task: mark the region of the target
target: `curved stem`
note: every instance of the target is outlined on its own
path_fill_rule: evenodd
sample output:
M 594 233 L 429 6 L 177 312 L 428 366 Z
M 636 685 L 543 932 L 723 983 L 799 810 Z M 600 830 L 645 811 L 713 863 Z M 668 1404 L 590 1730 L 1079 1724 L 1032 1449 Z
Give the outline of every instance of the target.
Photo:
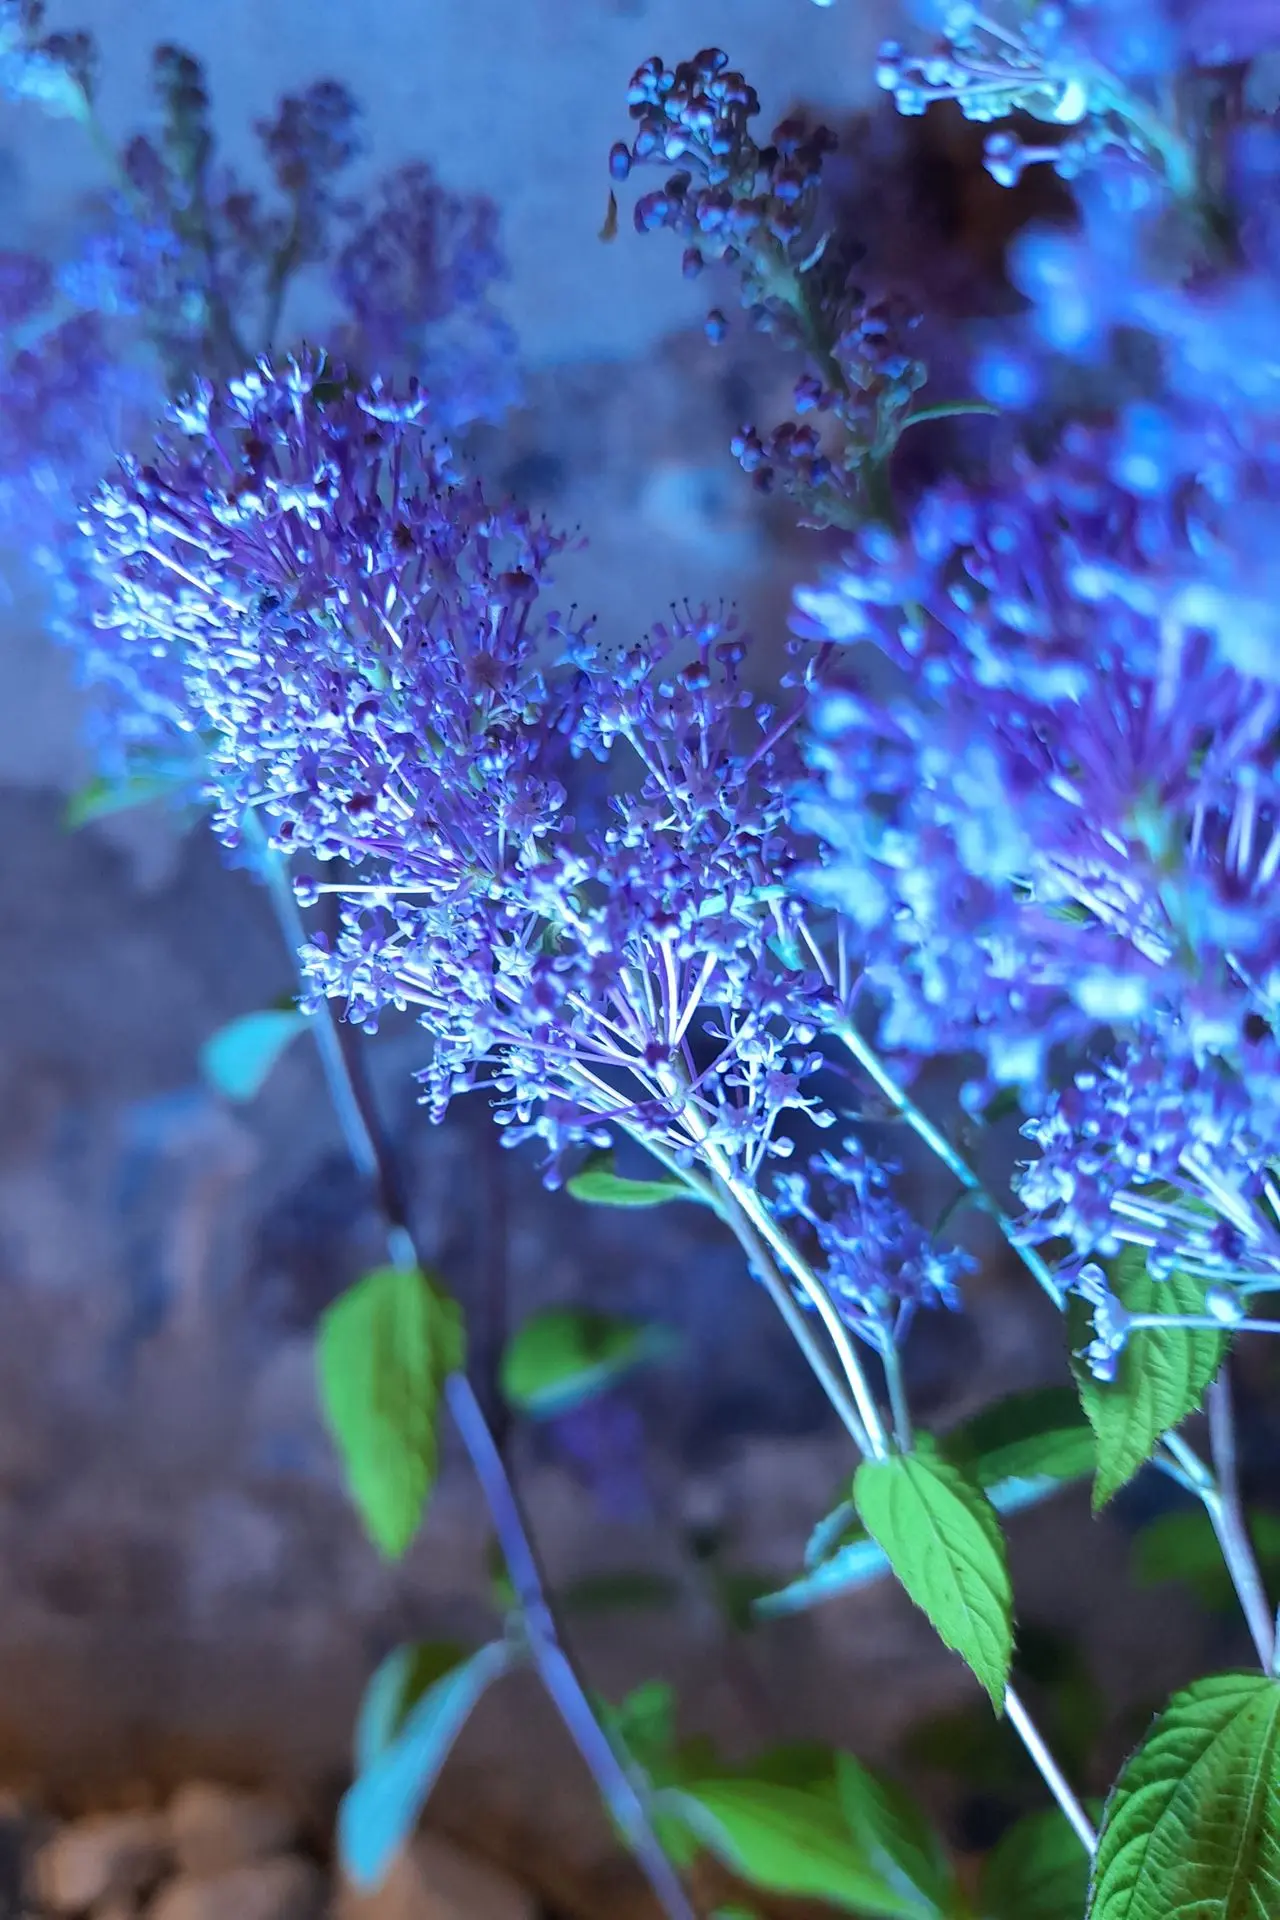
M 654 1833 L 640 1790 L 599 1723 L 587 1691 L 561 1639 L 517 1495 L 471 1383 L 458 1372 L 446 1381 L 445 1399 L 481 1487 L 519 1604 L 533 1662 L 623 1836 L 628 1842 L 668 1920 L 698 1920 L 680 1880 Z M 359 1070 L 326 999 L 316 1013 L 313 1030 L 335 1111 L 353 1164 L 374 1186 L 387 1227 L 388 1250 L 395 1264 L 420 1266 L 395 1168 L 361 1089 Z M 249 819 L 244 830 L 271 895 L 281 930 L 293 955 L 306 943 L 306 933 L 283 862 L 268 846 L 259 824 Z
M 1013 1218 L 1004 1210 L 966 1160 L 909 1095 L 850 1019 L 838 1022 L 831 1030 L 910 1126 L 996 1224 L 1003 1237 L 1060 1312 L 1065 1304 L 1065 1296 L 1040 1252 L 1024 1243 Z

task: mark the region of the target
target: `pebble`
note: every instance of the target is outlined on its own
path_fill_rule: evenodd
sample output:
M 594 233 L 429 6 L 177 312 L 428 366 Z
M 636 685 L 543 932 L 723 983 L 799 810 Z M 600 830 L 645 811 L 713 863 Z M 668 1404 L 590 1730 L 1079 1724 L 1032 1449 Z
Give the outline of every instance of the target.
M 66 1826 L 40 1849 L 34 1861 L 34 1886 L 39 1900 L 55 1914 L 82 1914 L 113 1899 L 129 1899 L 148 1890 L 160 1878 L 169 1860 L 164 1816 L 149 1812 L 91 1814 Z
M 198 1876 L 182 1875 L 167 1883 L 147 1910 L 147 1920 L 320 1920 L 326 1906 L 327 1888 L 325 1877 L 312 1862 L 292 1855 L 242 1865 L 214 1875 Z
M 359 1892 L 349 1885 L 344 1887 L 336 1909 L 335 1920 L 538 1920 L 539 1908 L 534 1895 L 484 1860 L 465 1852 L 439 1835 L 424 1833 L 399 1857 L 381 1886 L 371 1892 Z
M 194 1781 L 181 1788 L 170 1804 L 167 1816 L 169 1838 L 178 1872 L 195 1877 L 214 1875 L 289 1851 L 298 1838 L 298 1823 L 290 1810 L 279 1801 L 205 1781 Z

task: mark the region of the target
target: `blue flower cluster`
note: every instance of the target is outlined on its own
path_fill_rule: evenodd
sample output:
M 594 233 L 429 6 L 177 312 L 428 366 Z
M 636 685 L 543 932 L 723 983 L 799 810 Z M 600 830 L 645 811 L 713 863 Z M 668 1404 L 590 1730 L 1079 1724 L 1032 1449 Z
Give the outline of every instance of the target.
M 977 379 L 1009 409 L 984 482 L 939 484 L 895 525 L 865 527 L 841 570 L 797 597 L 796 629 L 857 663 L 820 694 L 796 823 L 820 844 L 805 892 L 857 926 L 866 997 L 884 1047 L 912 1058 L 954 1053 L 979 1062 L 965 1098 L 980 1113 L 1002 1085 L 1017 1088 L 1039 1156 L 1020 1182 L 1030 1239 L 1070 1241 L 1078 1263 L 1131 1243 L 1148 1248 L 1152 1273 L 1191 1272 L 1228 1299 L 1280 1282 L 1273 1162 L 1280 1020 L 1280 411 L 1275 340 L 1280 311 L 1275 113 L 1254 104 L 1244 72 L 1206 71 L 1207 11 L 1150 5 L 933 9 L 944 40 L 928 55 L 886 50 L 881 77 L 907 112 L 948 96 L 978 119 L 1020 110 L 1073 130 L 1013 159 L 1012 135 L 992 135 L 987 160 L 998 180 L 1045 160 L 1075 183 L 1080 226 L 1022 235 L 1011 265 L 1029 307 L 998 348 L 977 347 Z M 1250 57 L 1259 22 L 1222 8 L 1219 25 L 1234 61 Z M 1116 1343 L 1100 1331 L 1096 1361 L 1113 1366 Z M 1058 402 L 1088 394 L 1084 420 Z

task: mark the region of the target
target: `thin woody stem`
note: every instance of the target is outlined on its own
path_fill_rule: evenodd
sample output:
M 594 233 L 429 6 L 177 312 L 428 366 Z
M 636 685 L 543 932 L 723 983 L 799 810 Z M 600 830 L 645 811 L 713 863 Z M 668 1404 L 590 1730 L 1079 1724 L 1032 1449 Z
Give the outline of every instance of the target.
M 1207 1407 L 1211 1449 L 1217 1483 L 1215 1495 L 1205 1503 L 1264 1671 L 1272 1671 L 1276 1648 L 1275 1624 L 1245 1521 L 1240 1495 L 1234 1413 L 1229 1374 L 1225 1364 L 1208 1392 Z
M 445 1399 L 479 1481 L 519 1604 L 531 1654 L 539 1675 L 668 1920 L 698 1920 L 682 1883 L 654 1833 L 641 1790 L 598 1721 L 588 1693 L 560 1636 L 519 1500 L 473 1388 L 465 1373 L 457 1372 L 446 1382 Z M 317 1010 L 313 1028 L 327 1084 L 350 1157 L 359 1172 L 373 1184 L 387 1227 L 388 1249 L 395 1264 L 421 1266 L 390 1153 L 380 1136 L 349 1035 L 345 1040 L 327 1000 Z M 285 866 L 252 824 L 245 826 L 290 950 L 294 955 L 307 941 Z

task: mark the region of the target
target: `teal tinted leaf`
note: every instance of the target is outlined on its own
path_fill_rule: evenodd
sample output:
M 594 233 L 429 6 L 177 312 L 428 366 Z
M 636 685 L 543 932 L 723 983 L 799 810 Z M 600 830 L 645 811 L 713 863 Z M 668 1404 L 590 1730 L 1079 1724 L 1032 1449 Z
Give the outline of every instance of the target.
M 438 1468 L 438 1406 L 447 1376 L 463 1365 L 465 1342 L 461 1313 L 456 1303 L 419 1270 L 386 1266 L 365 1276 L 328 1308 L 319 1326 L 318 1359 L 322 1406 L 341 1454 L 351 1492 L 372 1541 L 391 1559 L 405 1553 L 416 1532 Z
M 887 1556 L 861 1525 L 855 1520 L 845 1538 L 828 1559 L 780 1589 L 756 1598 L 752 1610 L 758 1619 L 772 1618 L 803 1611 L 878 1578 L 890 1569 Z
M 929 1436 L 922 1434 L 914 1452 L 881 1460 L 864 1460 L 855 1477 L 854 1495 L 861 1519 L 886 1556 L 907 1594 L 928 1616 L 943 1642 L 963 1657 L 989 1693 L 997 1713 L 1001 1712 L 1012 1653 L 1012 1595 L 999 1519 L 984 1491 L 960 1468 L 944 1459 Z
M 836 1776 L 839 1805 L 859 1850 L 886 1883 L 908 1900 L 921 1915 L 950 1913 L 957 1892 L 948 1855 L 928 1819 L 901 1787 L 867 1769 L 846 1752 L 836 1757 Z
M 1087 1920 L 1268 1920 L 1280 1910 L 1280 1684 L 1259 1675 L 1233 1673 L 1202 1680 L 1174 1696 L 1120 1776 L 1106 1806 L 1094 1867 Z
M 283 1052 L 308 1024 L 307 1017 L 296 1009 L 271 1009 L 248 1013 L 229 1022 L 207 1040 L 201 1050 L 200 1063 L 205 1078 L 214 1089 L 233 1102 L 244 1103 L 255 1099 Z
M 803 1564 L 806 1569 L 812 1569 L 824 1562 L 844 1543 L 852 1530 L 860 1529 L 852 1499 L 842 1501 L 816 1524 L 807 1541 L 803 1556 Z
M 806 1549 L 806 1562 L 824 1528 L 831 1522 L 829 1533 L 822 1537 L 833 1542 L 828 1559 L 815 1565 L 784 1587 L 754 1599 L 751 1609 L 758 1620 L 802 1611 L 875 1580 L 891 1570 L 888 1557 L 856 1518 L 856 1511 L 851 1505 L 834 1510 L 817 1528 Z M 1048 1476 L 1035 1479 L 1011 1479 L 984 1489 L 989 1502 L 998 1514 L 1014 1513 L 1057 1492 L 1063 1481 Z M 837 1535 L 836 1522 L 847 1513 L 851 1516 L 842 1533 Z
M 153 769 L 137 772 L 115 781 L 96 776 L 70 796 L 64 815 L 64 823 L 68 830 L 74 831 L 96 820 L 129 810 L 160 799 L 173 798 L 191 789 L 199 770 L 198 763 L 184 761 L 171 764 L 161 763 Z
M 1050 1479 L 1065 1482 L 1088 1476 L 1096 1466 L 1096 1443 L 1078 1397 L 1068 1384 L 1013 1394 L 987 1408 L 944 1437 L 945 1452 L 969 1467 L 985 1489 L 1005 1481 Z
M 704 1847 L 745 1880 L 771 1892 L 822 1899 L 865 1920 L 920 1920 L 921 1906 L 889 1886 L 861 1854 L 831 1796 L 750 1778 L 695 1782 L 662 1793 L 662 1804 L 686 1823 Z
M 354 1734 L 355 1773 L 364 1773 L 395 1738 L 413 1704 L 437 1681 L 468 1658 L 466 1649 L 454 1643 L 408 1643 L 393 1650 L 382 1662 L 368 1681 L 358 1712 Z
M 558 1603 L 563 1609 L 585 1614 L 672 1606 L 680 1598 L 680 1589 L 675 1581 L 661 1574 L 635 1570 L 587 1576 L 565 1587 L 558 1595 Z
M 984 1920 L 1082 1920 L 1088 1895 L 1089 1859 L 1074 1831 L 1058 1809 L 1050 1809 L 1025 1817 L 1008 1830 L 983 1864 L 979 1887 L 979 1908 Z
M 676 1345 L 675 1337 L 667 1328 L 585 1309 L 553 1307 L 524 1322 L 508 1344 L 502 1360 L 500 1384 L 511 1407 L 534 1417 L 550 1417 L 564 1412 L 596 1396 L 640 1364 L 670 1355 Z
M 581 1170 L 565 1182 L 566 1189 L 573 1197 L 590 1204 L 627 1208 L 651 1208 L 676 1200 L 699 1201 L 701 1197 L 676 1176 L 666 1175 L 649 1179 L 634 1179 L 621 1176 L 616 1172 L 613 1153 L 606 1150 L 592 1155 Z
M 1097 1439 L 1098 1463 L 1092 1502 L 1098 1511 L 1148 1462 L 1162 1434 L 1198 1410 L 1226 1352 L 1227 1336 L 1216 1330 L 1174 1328 L 1138 1329 L 1130 1334 L 1114 1384 L 1097 1381 L 1081 1361 L 1075 1364 L 1080 1400 Z M 1194 1315 L 1204 1314 L 1205 1283 L 1179 1271 L 1158 1282 L 1148 1276 L 1143 1250 L 1128 1247 L 1110 1267 L 1111 1286 L 1124 1307 L 1135 1313 L 1155 1312 Z M 1090 1339 L 1087 1304 L 1075 1297 L 1067 1313 L 1074 1348 L 1082 1348 Z
M 1163 1515 L 1138 1533 L 1133 1548 L 1133 1571 L 1139 1583 L 1149 1586 L 1178 1581 L 1190 1587 L 1206 1610 L 1227 1612 L 1236 1604 L 1235 1592 L 1216 1534 L 1202 1505 Z M 1247 1517 L 1248 1529 L 1266 1585 L 1280 1573 L 1280 1516 L 1264 1510 L 1252 1510 Z
M 389 1744 L 384 1746 L 343 1797 L 338 1814 L 338 1844 L 343 1866 L 358 1887 L 374 1887 L 384 1878 L 396 1854 L 412 1834 L 426 1800 L 463 1725 L 486 1688 L 513 1663 L 514 1654 L 508 1643 L 490 1643 L 435 1681 L 412 1705 Z

